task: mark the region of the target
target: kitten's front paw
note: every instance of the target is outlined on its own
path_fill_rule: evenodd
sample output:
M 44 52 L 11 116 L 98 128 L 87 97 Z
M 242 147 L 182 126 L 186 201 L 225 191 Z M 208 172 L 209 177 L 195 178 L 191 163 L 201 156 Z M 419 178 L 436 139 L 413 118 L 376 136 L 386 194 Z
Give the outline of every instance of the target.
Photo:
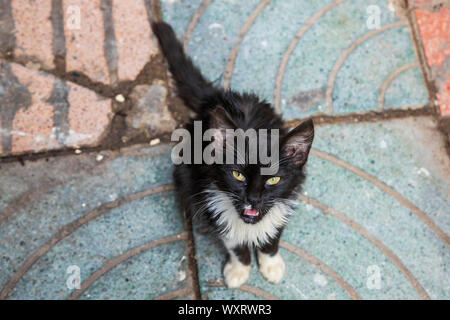
M 274 283 L 278 283 L 282 278 L 284 274 L 285 268 L 285 263 L 282 257 L 278 251 L 274 256 L 267 255 L 259 251 L 258 254 L 259 269 L 265 279 L 269 281 Z
M 225 283 L 228 288 L 235 288 L 239 287 L 247 281 L 249 276 L 250 270 L 250 265 L 247 266 L 243 264 L 236 260 L 232 259 L 225 264 L 224 271 L 224 275 Z

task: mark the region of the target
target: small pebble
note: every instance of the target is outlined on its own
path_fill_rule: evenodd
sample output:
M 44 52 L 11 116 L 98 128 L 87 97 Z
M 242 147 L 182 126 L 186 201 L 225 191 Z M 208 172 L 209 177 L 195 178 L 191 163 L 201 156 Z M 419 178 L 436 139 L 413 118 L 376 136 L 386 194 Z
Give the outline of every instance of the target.
M 115 100 L 122 103 L 123 102 L 125 101 L 125 97 L 121 94 L 117 95 L 116 94 Z
M 78 149 L 77 148 L 74 152 L 76 153 L 74 154 L 81 154 L 82 152 L 82 150 Z
M 103 160 L 104 156 L 100 154 L 98 156 L 97 154 L 96 161 L 98 161 L 99 162 Z
M 154 138 L 156 139 L 152 139 L 150 142 L 150 146 L 152 146 L 156 145 L 160 143 L 160 139 L 158 138 Z

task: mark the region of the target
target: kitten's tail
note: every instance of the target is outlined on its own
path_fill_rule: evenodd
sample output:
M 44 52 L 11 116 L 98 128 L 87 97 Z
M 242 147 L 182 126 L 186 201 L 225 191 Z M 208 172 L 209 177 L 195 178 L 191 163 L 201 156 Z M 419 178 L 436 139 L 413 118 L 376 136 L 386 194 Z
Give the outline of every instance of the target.
M 195 67 L 191 59 L 185 54 L 182 44 L 178 40 L 171 26 L 164 22 L 156 22 L 151 24 L 154 33 L 158 39 L 163 53 L 167 60 L 169 65 L 169 69 L 172 74 L 177 86 L 179 95 L 190 109 L 196 112 L 200 112 L 201 102 L 207 97 L 217 92 L 217 89 L 208 81 L 204 78 L 198 68 Z

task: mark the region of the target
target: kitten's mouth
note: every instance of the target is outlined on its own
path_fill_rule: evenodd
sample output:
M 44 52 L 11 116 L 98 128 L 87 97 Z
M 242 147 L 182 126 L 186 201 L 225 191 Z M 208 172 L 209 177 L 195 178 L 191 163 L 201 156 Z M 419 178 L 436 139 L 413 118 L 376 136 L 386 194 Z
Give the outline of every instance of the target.
M 257 210 L 252 208 L 250 209 L 244 209 L 243 214 L 244 216 L 251 217 L 255 217 L 259 216 L 259 210 Z
M 244 207 L 242 212 L 241 213 L 241 217 L 244 222 L 250 224 L 255 224 L 259 221 L 261 217 L 260 212 L 258 209 L 255 209 L 250 206 L 245 206 L 247 207 Z

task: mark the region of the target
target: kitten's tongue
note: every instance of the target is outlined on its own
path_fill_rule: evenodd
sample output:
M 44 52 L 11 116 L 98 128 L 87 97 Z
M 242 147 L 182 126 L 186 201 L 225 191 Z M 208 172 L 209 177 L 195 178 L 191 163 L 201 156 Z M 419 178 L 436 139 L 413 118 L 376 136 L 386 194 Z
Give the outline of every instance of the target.
M 244 215 L 249 216 L 257 216 L 259 215 L 259 211 L 255 209 L 244 209 Z

